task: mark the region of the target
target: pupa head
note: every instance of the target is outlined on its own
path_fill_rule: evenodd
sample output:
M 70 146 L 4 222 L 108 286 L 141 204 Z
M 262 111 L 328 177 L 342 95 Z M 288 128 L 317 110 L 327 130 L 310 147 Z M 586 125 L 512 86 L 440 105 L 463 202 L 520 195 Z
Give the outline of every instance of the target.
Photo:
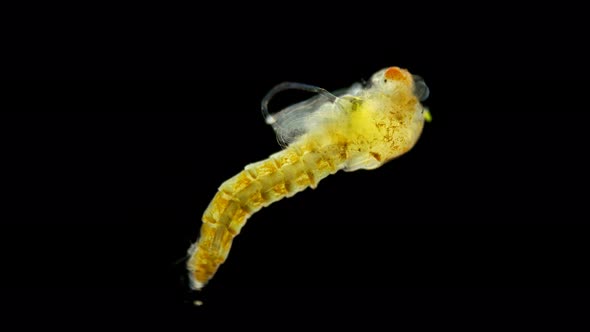
M 421 102 L 429 96 L 429 89 L 422 78 L 398 67 L 388 67 L 377 72 L 371 78 L 371 84 L 363 102 L 362 111 L 352 115 L 354 127 L 358 128 L 355 141 L 349 162 L 346 168 L 349 171 L 360 169 L 374 169 L 410 150 L 414 146 L 421 134 L 425 121 L 430 121 L 430 115 Z

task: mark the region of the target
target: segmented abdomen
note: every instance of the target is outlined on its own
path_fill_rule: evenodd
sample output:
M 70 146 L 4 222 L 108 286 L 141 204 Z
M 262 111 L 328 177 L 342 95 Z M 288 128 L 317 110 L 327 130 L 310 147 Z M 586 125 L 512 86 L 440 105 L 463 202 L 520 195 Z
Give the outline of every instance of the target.
M 234 237 L 238 234 L 250 216 L 262 208 L 284 197 L 289 197 L 309 187 L 314 188 L 320 180 L 342 168 L 345 158 L 344 147 L 335 145 L 327 147 L 319 147 L 312 143 L 295 145 L 275 154 L 271 155 L 268 159 L 248 165 L 243 171 L 222 184 L 202 217 L 203 223 L 199 240 L 191 249 L 191 255 L 187 265 L 189 270 L 193 288 L 200 289 L 211 279 L 221 264 L 226 260 Z

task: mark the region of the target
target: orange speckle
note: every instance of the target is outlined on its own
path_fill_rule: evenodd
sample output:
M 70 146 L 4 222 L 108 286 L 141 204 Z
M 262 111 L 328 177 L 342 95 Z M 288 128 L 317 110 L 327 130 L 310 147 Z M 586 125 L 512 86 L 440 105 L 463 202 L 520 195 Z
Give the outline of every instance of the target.
M 248 172 L 241 172 L 237 177 L 236 175 L 235 181 L 233 184 L 232 192 L 238 192 L 246 188 L 254 181 Z
M 370 152 L 370 153 L 377 161 L 381 161 L 381 157 L 380 154 L 379 154 L 375 152 Z
M 402 71 L 399 67 L 389 67 L 385 72 L 385 78 L 392 80 L 401 80 L 405 79 L 404 73 Z

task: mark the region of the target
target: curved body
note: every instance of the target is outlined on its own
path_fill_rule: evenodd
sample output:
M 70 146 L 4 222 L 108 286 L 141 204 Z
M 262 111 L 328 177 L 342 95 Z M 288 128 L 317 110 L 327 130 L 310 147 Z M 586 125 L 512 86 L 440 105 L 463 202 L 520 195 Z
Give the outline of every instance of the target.
M 325 103 L 313 102 L 313 109 L 306 108 L 306 116 L 295 121 L 286 121 L 294 117 L 278 115 L 266 121 L 272 123 L 276 131 L 292 134 L 296 130 L 301 135 L 288 135 L 294 138 L 285 149 L 272 155 L 268 159 L 248 165 L 242 172 L 223 183 L 203 215 L 200 239 L 189 249 L 190 257 L 187 264 L 193 289 L 201 289 L 213 276 L 229 254 L 233 238 L 237 236 L 249 217 L 262 208 L 285 197 L 289 197 L 309 187 L 315 188 L 320 180 L 340 170 L 350 171 L 376 168 L 411 149 L 417 141 L 422 131 L 425 117 L 423 107 L 420 103 L 420 95 L 425 93 L 417 90 L 415 77 L 405 70 L 396 66 L 381 70 L 372 76 L 371 86 L 365 88 L 353 87 L 345 94 Z

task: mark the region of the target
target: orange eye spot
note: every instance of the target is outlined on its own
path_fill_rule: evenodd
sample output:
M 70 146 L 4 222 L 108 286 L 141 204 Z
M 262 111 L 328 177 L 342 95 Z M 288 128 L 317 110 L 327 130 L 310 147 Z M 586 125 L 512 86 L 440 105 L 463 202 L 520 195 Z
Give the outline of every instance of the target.
M 384 75 L 386 79 L 395 80 L 402 80 L 405 78 L 403 73 L 399 67 L 391 67 L 386 70 Z

